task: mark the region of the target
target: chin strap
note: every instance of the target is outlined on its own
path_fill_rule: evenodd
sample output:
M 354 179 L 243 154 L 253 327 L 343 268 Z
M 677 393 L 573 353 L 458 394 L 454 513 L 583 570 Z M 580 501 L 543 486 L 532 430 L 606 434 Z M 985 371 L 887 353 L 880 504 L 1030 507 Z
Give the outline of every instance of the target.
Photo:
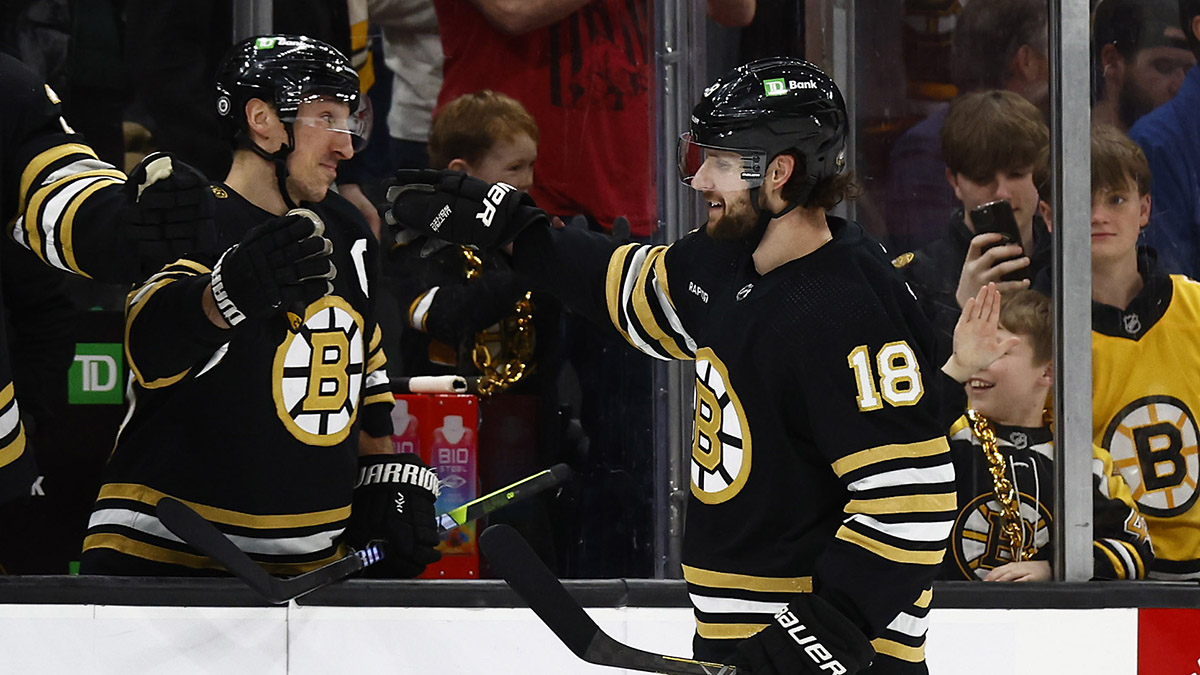
M 286 186 L 286 180 L 289 175 L 286 162 L 295 145 L 292 125 L 288 123 L 284 124 L 288 137 L 287 142 L 282 144 L 276 152 L 268 152 L 248 138 L 244 132 L 239 130 L 236 137 L 238 143 L 274 165 L 278 191 L 289 211 L 300 207 L 292 200 Z
M 747 239 L 752 247 L 756 246 L 765 234 L 766 229 L 771 220 L 781 217 L 792 211 L 800 205 L 799 201 L 789 204 L 782 211 L 774 212 L 760 205 L 761 185 L 750 188 L 750 203 L 754 211 L 758 216 L 758 220 L 753 230 Z

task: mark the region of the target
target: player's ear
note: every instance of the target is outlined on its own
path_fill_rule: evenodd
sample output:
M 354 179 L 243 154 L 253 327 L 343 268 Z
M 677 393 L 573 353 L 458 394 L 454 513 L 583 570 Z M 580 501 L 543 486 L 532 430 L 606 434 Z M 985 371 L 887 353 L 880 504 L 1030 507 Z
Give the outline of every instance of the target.
M 963 201 L 959 185 L 958 174 L 955 173 L 948 168 L 945 168 L 945 176 L 948 183 L 951 187 L 956 197 L 960 202 Z
M 472 171 L 470 164 L 466 160 L 459 158 L 455 158 L 449 162 L 446 168 L 457 171 L 460 171 L 470 175 Z
M 275 126 L 278 122 L 278 118 L 272 106 L 261 99 L 251 98 L 245 103 L 245 113 L 247 129 L 252 137 L 269 138 Z
M 796 157 L 787 153 L 783 153 L 774 158 L 768 168 L 766 175 L 767 181 L 774 186 L 780 188 L 788 182 L 796 168 Z

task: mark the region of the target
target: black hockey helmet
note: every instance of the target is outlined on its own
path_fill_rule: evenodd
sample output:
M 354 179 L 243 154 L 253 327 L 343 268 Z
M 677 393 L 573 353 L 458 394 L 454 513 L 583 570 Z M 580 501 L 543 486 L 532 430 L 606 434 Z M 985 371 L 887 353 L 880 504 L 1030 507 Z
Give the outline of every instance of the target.
M 216 80 L 217 97 L 216 103 L 222 129 L 230 138 L 236 139 L 245 129 L 244 107 L 249 98 L 257 98 L 272 104 L 281 120 L 294 123 L 300 104 L 323 97 L 343 101 L 349 105 L 351 115 L 347 131 L 364 140 L 370 127 L 365 125 L 365 98 L 360 93 L 358 75 L 348 58 L 335 48 L 323 42 L 305 36 L 271 35 L 248 38 L 232 48 L 218 69 Z
M 801 200 L 821 181 L 844 170 L 848 119 L 844 100 L 836 84 L 816 66 L 803 60 L 783 57 L 772 57 L 754 61 L 736 68 L 705 89 L 703 99 L 693 108 L 690 131 L 682 135 L 679 142 L 679 166 L 683 182 L 689 185 L 712 150 L 724 154 L 735 153 L 742 158 L 736 186 L 717 186 L 726 189 L 756 188 L 762 184 L 767 166 L 779 154 L 794 149 L 801 157 L 809 189 Z

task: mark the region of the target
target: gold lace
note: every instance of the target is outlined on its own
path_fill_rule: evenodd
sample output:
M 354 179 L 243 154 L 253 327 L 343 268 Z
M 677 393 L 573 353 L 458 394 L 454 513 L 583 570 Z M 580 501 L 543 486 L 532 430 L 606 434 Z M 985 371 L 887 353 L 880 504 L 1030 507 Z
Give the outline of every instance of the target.
M 1001 534 L 1009 549 L 1012 561 L 1016 562 L 1030 559 L 1037 552 L 1031 543 L 1027 548 L 1024 544 L 1024 521 L 1020 514 L 1019 497 L 1013 484 L 1008 478 L 1005 458 L 998 448 L 994 430 L 990 422 L 974 409 L 968 409 L 967 414 L 973 434 L 980 439 L 983 452 L 989 464 L 989 472 L 993 480 L 994 494 L 999 504 L 1004 523 Z
M 515 304 L 513 314 L 502 319 L 495 325 L 476 334 L 472 358 L 481 375 L 479 383 L 479 393 L 484 396 L 505 391 L 533 372 L 535 366 L 531 363 L 536 343 L 533 316 L 534 306 L 530 292 L 526 292 Z M 481 259 L 473 249 L 463 246 L 461 249 L 465 264 L 465 276 L 469 283 L 482 275 L 483 264 Z

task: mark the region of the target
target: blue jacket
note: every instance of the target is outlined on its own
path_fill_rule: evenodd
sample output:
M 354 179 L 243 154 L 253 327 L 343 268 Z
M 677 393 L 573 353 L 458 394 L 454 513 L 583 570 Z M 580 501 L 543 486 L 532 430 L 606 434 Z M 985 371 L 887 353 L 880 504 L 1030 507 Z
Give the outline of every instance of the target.
M 1200 66 L 1193 66 L 1175 97 L 1138 121 L 1130 131 L 1130 137 L 1141 146 L 1147 156 L 1152 174 L 1152 205 L 1149 225 L 1144 233 L 1146 242 L 1157 249 L 1160 263 L 1167 272 L 1184 274 L 1195 279 L 1200 275 Z

